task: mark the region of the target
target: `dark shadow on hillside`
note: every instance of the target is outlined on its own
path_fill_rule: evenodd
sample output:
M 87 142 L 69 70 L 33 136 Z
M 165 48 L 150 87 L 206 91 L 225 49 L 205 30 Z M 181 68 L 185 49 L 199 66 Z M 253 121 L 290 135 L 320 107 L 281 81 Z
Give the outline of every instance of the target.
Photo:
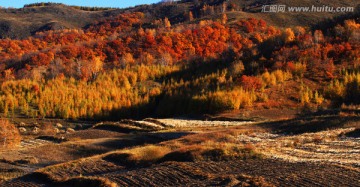
M 326 117 L 316 116 L 318 117 L 299 118 L 288 120 L 283 121 L 269 122 L 258 124 L 257 126 L 270 130 L 275 133 L 288 134 L 293 134 L 312 133 L 316 132 L 341 128 L 355 127 L 360 128 L 360 122 L 360 117 L 352 117 L 330 116 L 324 116 Z
M 318 30 L 322 30 L 325 34 L 328 29 L 333 28 L 340 23 L 342 23 L 346 20 L 350 19 L 354 19 L 355 20 L 359 18 L 360 14 L 360 5 L 356 5 L 358 6 L 354 7 L 354 12 L 352 13 L 343 14 L 332 18 L 325 19 L 325 20 L 315 24 L 311 26 L 311 28 L 313 31 Z
M 147 134 L 142 134 L 138 136 L 133 136 L 129 137 L 112 139 L 104 142 L 85 145 L 81 145 L 74 148 L 70 153 L 71 155 L 79 157 L 87 157 L 95 155 L 102 154 L 118 149 L 122 149 L 131 147 L 144 145 L 149 144 L 155 144 L 164 141 L 164 139 L 159 138 L 146 135 Z
M 127 138 L 123 138 L 111 140 L 104 142 L 96 144 L 94 145 L 105 147 L 111 150 L 117 149 L 121 149 L 129 147 L 145 145 L 146 144 L 154 144 L 162 142 L 164 140 L 157 138 L 155 138 L 144 135 L 144 136 L 139 137 Z
M 359 138 L 360 136 L 360 128 L 357 128 L 359 129 L 355 129 L 354 131 L 349 132 L 345 134 L 346 137 Z
M 127 128 L 119 125 L 108 124 L 104 124 L 106 125 L 102 125 L 94 127 L 94 129 L 104 130 L 107 131 L 111 131 L 120 133 L 124 133 L 139 132 L 148 132 L 148 130 L 138 129 L 134 130 L 136 129 Z
M 138 146 L 149 144 L 156 144 L 161 142 L 180 138 L 187 135 L 192 134 L 188 132 L 168 132 L 166 133 L 160 133 L 140 134 L 136 135 L 132 137 L 126 138 L 117 139 L 108 141 L 102 143 L 96 144 L 94 145 L 102 146 L 108 148 L 112 150 L 117 149 L 121 149 L 129 147 Z
M 195 100 L 193 96 L 198 96 L 208 92 L 213 92 L 220 88 L 221 89 L 231 89 L 231 86 L 226 84 L 219 84 L 217 79 L 209 79 L 208 82 L 199 84 L 193 83 L 201 78 L 219 73 L 232 64 L 235 56 L 231 50 L 223 53 L 220 59 L 204 61 L 204 59 L 195 59 L 181 70 L 159 78 L 155 81 L 169 83 L 175 80 L 178 84 L 181 80 L 184 82 L 191 82 L 190 84 L 178 85 L 176 89 L 172 88 L 157 96 L 151 97 L 147 103 L 132 106 L 106 112 L 108 116 L 97 116 L 96 119 L 105 120 L 116 121 L 120 119 L 141 119 L 149 117 L 165 117 L 188 116 L 199 116 L 206 113 L 214 113 L 227 109 L 222 106 L 218 106 L 207 101 Z
M 223 52 L 220 56 L 220 58 L 212 60 L 206 60 L 202 58 L 201 57 L 192 59 L 192 61 L 179 71 L 174 72 L 159 78 L 158 81 L 169 81 L 172 79 L 178 80 L 183 79 L 184 81 L 196 79 L 202 77 L 206 75 L 209 75 L 218 71 L 221 71 L 228 67 L 234 60 L 235 54 L 232 50 L 228 50 L 230 51 Z

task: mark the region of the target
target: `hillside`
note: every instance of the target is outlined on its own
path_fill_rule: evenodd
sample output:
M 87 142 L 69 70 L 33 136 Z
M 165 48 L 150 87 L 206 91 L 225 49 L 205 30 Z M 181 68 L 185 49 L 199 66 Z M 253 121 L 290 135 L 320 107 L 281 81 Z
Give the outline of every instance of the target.
M 221 0 L 203 1 L 195 2 L 183 0 L 175 3 L 169 3 L 148 5 L 144 5 L 123 9 L 103 9 L 99 8 L 95 9 L 91 7 L 73 7 L 60 4 L 43 4 L 41 3 L 27 6 L 20 9 L 0 9 L 0 38 L 22 39 L 33 35 L 37 32 L 50 30 L 71 29 L 81 29 L 97 21 L 103 20 L 117 15 L 123 12 L 143 12 L 148 18 L 153 20 L 161 18 L 168 17 L 172 23 L 177 23 L 185 21 L 189 11 L 193 12 L 195 18 L 210 19 L 218 15 L 211 13 L 202 11 L 205 5 L 213 6 L 215 7 L 220 5 L 225 1 Z M 299 6 L 307 6 L 311 7 L 312 5 L 321 7 L 324 3 L 308 0 L 302 1 L 292 0 L 294 1 L 276 0 L 257 0 L 239 1 L 229 0 L 228 3 L 228 9 L 235 10 L 228 14 L 229 20 L 235 22 L 239 19 L 250 18 L 264 19 L 269 24 L 280 27 L 306 26 L 315 26 L 322 21 L 327 21 L 335 17 L 339 17 L 339 14 L 325 13 L 293 13 L 287 14 L 281 13 L 275 14 L 261 13 L 262 5 L 269 5 L 274 4 L 278 5 Z M 352 0 L 337 1 L 335 0 L 330 0 L 326 1 L 326 6 L 339 7 L 357 7 L 359 4 Z
M 196 4 L 187 2 L 147 5 L 121 10 L 84 11 L 78 8 L 56 5 L 24 8 L 16 11 L 24 13 L 35 9 L 32 15 L 63 14 L 60 18 L 68 21 L 57 24 L 53 22 L 47 26 L 56 30 L 39 32 L 23 40 L 0 40 L 1 52 L 2 89 L 0 103 L 0 108 L 5 116 L 21 115 L 29 117 L 52 117 L 78 119 L 117 119 L 127 117 L 138 118 L 154 116 L 200 115 L 206 113 L 214 113 L 252 108 L 256 110 L 264 108 L 328 108 L 337 107 L 343 104 L 359 104 L 355 99 L 358 91 L 346 89 L 357 79 L 359 40 L 359 12 L 350 13 L 327 22 L 318 22 L 319 25 L 329 23 L 320 30 L 313 30 L 310 22 L 295 22 L 303 25 L 290 28 L 279 26 L 283 21 L 273 25 L 266 22 L 269 18 L 280 20 L 280 18 L 261 15 L 266 13 L 248 13 L 237 10 L 238 5 L 221 1 L 210 1 Z M 109 18 L 89 24 L 85 28 L 63 29 L 61 25 L 72 25 L 72 19 L 80 27 L 86 25 L 86 18 L 99 17 L 106 14 Z M 303 16 L 294 15 L 285 19 L 299 18 Z M 248 5 L 247 11 L 253 10 L 254 5 Z M 315 16 L 311 22 L 317 22 Z M 243 18 L 237 15 L 248 15 Z
M 0 34 L 1 38 L 15 38 L 22 39 L 33 35 L 37 32 L 51 30 L 70 29 L 77 28 L 75 29 L 82 28 L 98 20 L 101 20 L 117 14 L 120 12 L 118 10 L 98 11 L 86 11 L 75 9 L 75 8 L 63 5 L 48 5 L 50 6 L 36 7 L 27 7 L 20 9 L 0 9 Z

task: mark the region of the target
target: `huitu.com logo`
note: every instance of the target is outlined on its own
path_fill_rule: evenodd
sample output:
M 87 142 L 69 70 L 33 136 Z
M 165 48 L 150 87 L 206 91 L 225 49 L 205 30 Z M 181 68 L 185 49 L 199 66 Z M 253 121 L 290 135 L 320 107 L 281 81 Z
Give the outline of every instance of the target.
M 321 6 L 313 6 L 315 5 L 309 6 L 303 6 L 305 7 L 296 6 L 276 5 L 263 5 L 262 8 L 262 12 L 272 13 L 289 12 L 317 12 L 319 13 L 324 12 L 335 13 L 350 12 L 354 12 L 354 7 L 334 7 L 325 5 Z

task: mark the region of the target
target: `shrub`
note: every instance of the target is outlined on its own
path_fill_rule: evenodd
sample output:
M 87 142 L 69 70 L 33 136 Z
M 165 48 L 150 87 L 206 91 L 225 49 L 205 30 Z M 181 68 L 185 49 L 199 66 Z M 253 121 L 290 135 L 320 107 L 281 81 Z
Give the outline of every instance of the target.
M 269 85 L 273 86 L 286 81 L 292 78 L 292 76 L 290 72 L 286 71 L 285 72 L 281 70 L 274 70 L 276 71 L 269 73 L 267 70 L 266 72 L 262 74 L 261 79 L 262 77 L 262 81 L 264 85 L 265 86 L 269 86 Z
M 237 60 L 239 61 L 234 61 L 231 66 L 230 73 L 233 76 L 238 76 L 242 74 L 245 69 L 245 67 L 243 63 L 241 62 L 243 61 Z
M 338 80 L 335 80 L 330 83 L 330 84 L 326 89 L 326 96 L 331 99 L 333 99 L 340 100 L 344 95 L 344 88 L 345 88 L 343 83 Z
M 262 79 L 264 83 L 264 84 L 269 85 L 276 85 L 276 77 L 271 74 L 267 71 L 262 75 Z
M 0 147 L 4 147 L 6 148 L 15 146 L 19 144 L 21 140 L 21 137 L 17 128 L 11 123 L 8 120 L 2 119 L 0 121 L 0 140 L 1 142 Z
M 160 159 L 171 151 L 170 148 L 163 146 L 150 145 L 146 145 L 146 146 L 134 148 L 107 155 L 104 159 L 109 160 L 114 162 L 118 162 L 124 165 L 131 166 L 141 165 L 145 165 L 157 162 Z
M 360 88 L 360 73 L 350 73 L 352 74 L 345 73 L 344 78 L 343 76 L 343 81 L 335 80 L 331 82 L 331 83 L 325 91 L 326 91 L 326 96 L 329 98 L 338 102 L 344 102 L 348 104 L 359 104 Z
M 314 99 L 314 103 L 319 105 L 323 103 L 324 99 L 323 96 L 318 93 L 318 91 L 315 91 L 313 101 Z
M 345 102 L 349 104 L 351 103 L 355 104 L 359 104 L 360 102 L 358 98 L 359 98 L 360 94 L 360 74 L 358 73 L 355 74 L 345 75 L 345 93 L 344 97 Z
M 256 77 L 243 75 L 241 78 L 241 83 L 244 89 L 247 90 L 259 90 L 262 86 L 262 80 Z
M 40 129 L 41 129 L 41 134 L 44 135 L 55 135 L 57 133 L 55 128 L 49 123 L 46 123 L 42 125 Z
M 324 99 L 324 97 L 317 91 L 313 91 L 309 88 L 306 86 L 301 86 L 300 95 L 300 101 L 302 105 L 306 105 L 312 103 L 316 104 L 317 105 L 321 105 L 323 103 Z
M 170 152 L 170 149 L 166 147 L 162 146 L 148 145 L 150 146 L 141 147 L 136 149 L 132 149 L 131 151 L 132 155 L 131 155 L 130 159 L 134 160 L 151 161 L 155 161 L 161 158 L 166 154 Z
M 276 78 L 277 83 L 283 83 L 283 82 L 288 80 L 292 78 L 292 77 L 291 73 L 282 71 L 283 70 L 277 70 L 273 72 L 273 73 Z
M 250 106 L 257 100 L 257 96 L 254 91 L 250 90 L 250 91 L 245 90 L 241 87 L 237 87 L 230 91 L 219 91 L 205 95 L 192 97 L 194 98 L 192 99 L 199 102 L 199 103 L 203 103 L 209 111 L 207 112 L 212 112 L 228 110 L 236 110 L 246 106 Z
M 305 63 L 296 63 L 291 62 L 287 63 L 287 70 L 291 72 L 295 77 L 301 78 L 303 77 L 307 67 Z

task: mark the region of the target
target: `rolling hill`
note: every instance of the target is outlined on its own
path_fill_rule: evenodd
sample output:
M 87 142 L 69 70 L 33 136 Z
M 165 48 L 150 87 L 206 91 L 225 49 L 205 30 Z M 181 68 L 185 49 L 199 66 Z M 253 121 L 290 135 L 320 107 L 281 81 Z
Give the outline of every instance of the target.
M 232 1 L 210 0 L 208 1 L 179 1 L 137 6 L 125 9 L 103 9 L 93 10 L 82 7 L 72 7 L 60 4 L 29 5 L 21 9 L 2 9 L 3 38 L 10 34 L 14 39 L 0 39 L 1 48 L 0 52 L 2 89 L 0 109 L 6 117 L 16 114 L 31 117 L 49 117 L 95 119 L 117 119 L 129 116 L 136 118 L 155 116 L 197 115 L 227 111 L 235 111 L 251 108 L 257 109 L 286 107 L 291 108 L 329 108 L 358 102 L 354 99 L 359 92 L 348 89 L 357 79 L 359 35 L 359 11 L 345 14 L 323 13 L 260 13 L 262 5 L 277 4 L 311 6 L 311 1 L 267 1 Z M 328 6 L 359 6 L 353 1 L 327 1 Z M 321 6 L 319 2 L 313 6 Z
M 22 39 L 33 35 L 37 32 L 49 30 L 72 29 L 78 29 L 83 28 L 97 21 L 113 17 L 124 12 L 143 12 L 148 18 L 153 19 L 168 17 L 172 23 L 179 23 L 186 20 L 186 16 L 189 11 L 194 11 L 194 16 L 203 19 L 207 19 L 218 16 L 214 14 L 206 16 L 202 16 L 201 10 L 204 5 L 218 6 L 225 2 L 224 0 L 201 1 L 192 1 L 185 0 L 181 1 L 168 3 L 161 3 L 150 5 L 144 5 L 123 9 L 99 9 L 95 11 L 89 11 L 92 7 L 74 7 L 61 4 L 52 3 L 41 6 L 41 2 L 38 6 L 33 6 L 29 5 L 20 9 L 0 9 L 0 38 Z M 234 1 L 230 0 L 226 1 L 235 11 L 228 13 L 229 21 L 235 21 L 239 19 L 254 17 L 252 18 L 263 19 L 270 24 L 279 27 L 289 27 L 306 25 L 311 26 L 315 25 L 322 21 L 327 21 L 335 17 L 340 17 L 344 14 L 322 13 L 286 13 L 270 14 L 261 12 L 262 5 L 269 5 L 306 6 L 321 6 L 326 5 L 332 7 L 353 7 L 358 11 L 358 3 L 352 0 L 346 0 L 342 1 L 330 0 L 324 2 L 308 0 L 302 1 L 294 0 L 290 1 L 280 0 L 266 0 Z

